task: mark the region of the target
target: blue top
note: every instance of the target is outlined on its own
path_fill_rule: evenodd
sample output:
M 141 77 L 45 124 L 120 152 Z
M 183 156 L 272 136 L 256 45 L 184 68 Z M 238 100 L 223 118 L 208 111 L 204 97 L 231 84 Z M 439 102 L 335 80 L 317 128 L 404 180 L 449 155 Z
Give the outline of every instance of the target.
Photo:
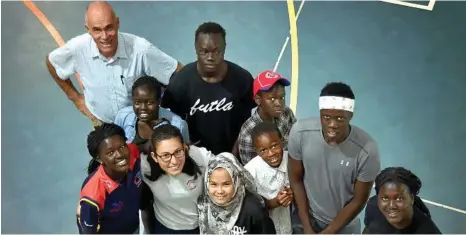
M 140 167 L 140 154 L 137 147 L 132 144 L 127 144 L 130 151 L 130 161 L 129 170 L 125 179 L 120 182 L 113 181 L 105 172 L 101 165 L 91 174 L 86 178 L 82 186 L 79 202 L 79 214 L 77 215 L 79 234 L 133 234 L 139 227 L 139 215 L 142 177 Z
M 136 127 L 137 117 L 133 109 L 133 106 L 129 106 L 120 110 L 117 114 L 114 123 L 115 124 L 123 128 L 125 132 L 127 139 L 127 143 L 132 143 L 135 137 L 136 133 Z M 159 106 L 159 118 L 164 118 L 168 120 L 170 124 L 180 129 L 184 142 L 187 143 L 189 142 L 189 132 L 187 123 L 179 116 L 175 114 L 168 109 L 163 108 Z

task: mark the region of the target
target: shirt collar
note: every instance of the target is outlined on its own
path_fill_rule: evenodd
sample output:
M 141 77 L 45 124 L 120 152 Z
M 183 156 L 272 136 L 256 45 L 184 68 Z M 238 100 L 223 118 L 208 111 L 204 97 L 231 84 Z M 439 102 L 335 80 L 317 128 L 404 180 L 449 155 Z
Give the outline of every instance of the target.
M 121 58 L 128 58 L 126 47 L 126 42 L 124 38 L 121 33 L 118 33 L 118 44 L 116 53 L 114 57 L 114 59 Z M 94 40 L 95 39 L 91 39 L 90 49 L 91 51 L 91 57 L 94 58 L 100 58 L 104 59 L 104 58 L 100 53 Z

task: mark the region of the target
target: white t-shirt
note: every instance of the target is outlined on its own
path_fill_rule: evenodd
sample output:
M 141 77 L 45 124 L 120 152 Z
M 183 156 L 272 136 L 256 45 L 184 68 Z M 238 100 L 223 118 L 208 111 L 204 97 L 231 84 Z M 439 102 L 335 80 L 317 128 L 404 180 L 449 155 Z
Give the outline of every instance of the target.
M 289 187 L 289 180 L 287 170 L 288 155 L 286 151 L 284 151 L 282 162 L 277 168 L 274 168 L 269 165 L 259 156 L 257 156 L 247 163 L 245 167 L 252 175 L 254 177 L 257 187 L 258 193 L 263 197 L 270 200 L 276 197 L 282 187 L 285 186 Z M 269 211 L 270 218 L 274 221 L 277 234 L 292 234 L 291 218 L 290 207 L 285 207 L 279 206 Z
M 156 218 L 161 224 L 170 229 L 175 230 L 190 230 L 198 227 L 198 219 L 197 200 L 203 189 L 203 175 L 198 175 L 196 180 L 194 176 L 192 176 L 182 173 L 176 176 L 163 175 L 154 182 L 149 180 L 145 176 L 146 174 L 150 175 L 150 167 L 145 156 L 141 160 L 141 167 L 143 174 L 143 180 L 150 188 L 154 197 L 154 209 Z M 190 146 L 189 153 L 190 157 L 197 163 L 201 170 L 202 174 L 204 174 L 209 158 L 214 155 L 205 149 L 194 146 Z

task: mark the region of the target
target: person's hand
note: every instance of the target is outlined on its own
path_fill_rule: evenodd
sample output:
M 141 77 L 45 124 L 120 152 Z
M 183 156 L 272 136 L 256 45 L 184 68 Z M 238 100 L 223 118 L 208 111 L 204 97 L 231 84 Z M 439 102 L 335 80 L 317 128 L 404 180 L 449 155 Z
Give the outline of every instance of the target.
M 85 115 L 92 120 L 97 120 L 97 119 L 88 109 L 85 104 L 84 97 L 84 95 L 80 94 L 78 96 L 72 99 L 72 101 L 76 107 L 81 113 Z
M 287 191 L 286 187 L 283 187 L 279 192 L 276 198 L 277 201 L 279 205 L 286 207 L 291 203 L 290 195 L 287 192 Z
M 152 150 L 152 145 L 150 140 L 147 140 L 149 141 L 145 141 L 147 142 L 141 145 L 139 145 L 139 151 L 144 154 L 149 155 Z
M 294 197 L 293 193 L 290 187 L 285 187 L 283 191 L 287 194 L 285 195 L 288 195 L 289 200 L 286 201 L 284 206 L 286 207 L 290 206 L 293 201 Z

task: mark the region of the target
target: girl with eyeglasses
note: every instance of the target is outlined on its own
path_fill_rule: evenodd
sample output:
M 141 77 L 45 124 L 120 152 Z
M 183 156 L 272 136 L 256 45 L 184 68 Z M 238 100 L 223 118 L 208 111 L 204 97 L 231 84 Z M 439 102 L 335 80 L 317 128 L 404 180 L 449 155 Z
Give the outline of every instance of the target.
M 169 124 L 158 126 L 154 131 L 151 140 L 153 150 L 149 156 L 141 158 L 141 169 L 143 176 L 143 180 L 147 186 L 141 203 L 148 205 L 149 208 L 154 210 L 155 218 L 151 218 L 151 213 L 143 212 L 142 217 L 145 229 L 148 234 L 199 234 L 199 220 L 197 208 L 197 200 L 203 189 L 204 184 L 202 175 L 210 157 L 213 156 L 207 149 L 194 146 L 189 146 L 184 143 L 182 135 L 178 128 Z

